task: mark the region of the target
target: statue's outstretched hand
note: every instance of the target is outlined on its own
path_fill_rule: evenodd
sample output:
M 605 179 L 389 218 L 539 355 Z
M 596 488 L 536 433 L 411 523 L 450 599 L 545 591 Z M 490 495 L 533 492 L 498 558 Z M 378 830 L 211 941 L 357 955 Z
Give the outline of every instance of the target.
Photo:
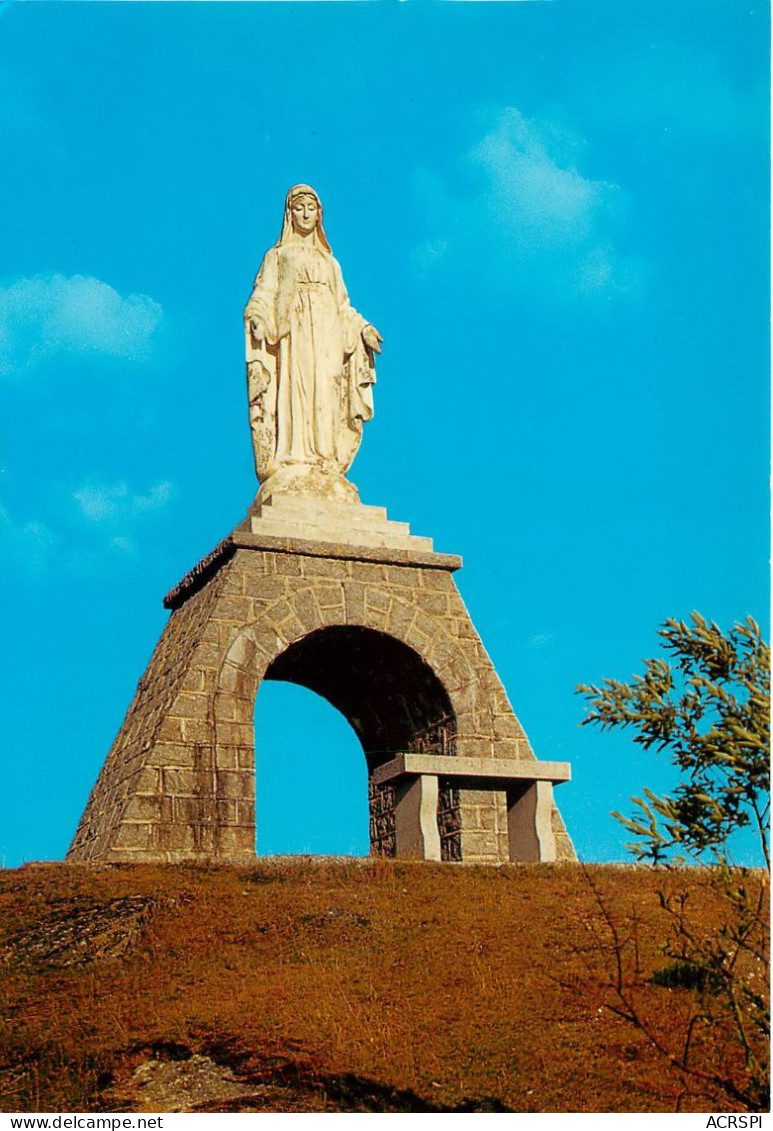
M 362 339 L 366 346 L 375 353 L 381 354 L 381 348 L 379 343 L 383 341 L 383 338 L 373 325 L 369 324 L 362 329 Z
M 262 319 L 256 316 L 252 316 L 247 320 L 253 337 L 257 341 L 264 341 L 267 336 L 267 332 L 265 324 Z

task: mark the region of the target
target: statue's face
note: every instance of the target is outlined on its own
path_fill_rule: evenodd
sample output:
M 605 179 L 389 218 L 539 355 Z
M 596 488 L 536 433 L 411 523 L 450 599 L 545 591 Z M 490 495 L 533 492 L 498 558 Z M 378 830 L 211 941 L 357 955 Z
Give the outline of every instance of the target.
M 294 230 L 302 234 L 310 234 L 316 227 L 319 220 L 319 207 L 315 198 L 310 195 L 299 195 L 293 199 L 291 206 L 291 215 Z

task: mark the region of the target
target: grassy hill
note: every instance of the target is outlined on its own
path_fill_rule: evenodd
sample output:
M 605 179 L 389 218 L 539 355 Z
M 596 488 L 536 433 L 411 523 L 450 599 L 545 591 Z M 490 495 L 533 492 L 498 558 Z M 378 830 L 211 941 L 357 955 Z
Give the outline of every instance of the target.
M 610 923 L 623 941 L 623 963 L 644 1013 L 665 1043 L 678 1038 L 695 998 L 690 987 L 654 984 L 652 974 L 668 965 L 661 948 L 670 926 L 657 898 L 659 889 L 688 890 L 693 924 L 708 930 L 721 914 L 721 896 L 706 872 L 662 874 L 634 867 L 541 865 L 488 868 L 379 861 L 284 859 L 262 861 L 253 868 L 38 864 L 0 873 L 0 1111 L 572 1111 L 617 1112 L 730 1109 L 715 1090 L 696 1096 L 649 1039 L 613 1013 L 615 960 Z M 717 1032 L 717 1048 L 697 1050 L 736 1072 L 733 1047 Z

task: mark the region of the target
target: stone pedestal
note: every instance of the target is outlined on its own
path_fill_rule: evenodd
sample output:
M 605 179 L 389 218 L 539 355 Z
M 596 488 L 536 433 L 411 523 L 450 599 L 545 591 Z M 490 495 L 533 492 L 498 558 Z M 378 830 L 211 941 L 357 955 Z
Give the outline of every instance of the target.
M 382 510 L 345 503 L 323 503 L 301 497 L 275 498 L 264 502 L 164 599 L 171 614 L 88 803 L 67 858 L 77 860 L 150 861 L 206 860 L 245 863 L 255 859 L 254 701 L 262 679 L 294 681 L 325 697 L 344 714 L 360 738 L 369 769 L 372 851 L 380 854 L 486 863 L 520 860 L 575 859 L 574 851 L 552 797 L 552 786 L 570 777 L 566 763 L 537 762 L 452 579 L 461 559 L 433 552 L 431 540 L 413 537 L 405 524 L 390 523 Z

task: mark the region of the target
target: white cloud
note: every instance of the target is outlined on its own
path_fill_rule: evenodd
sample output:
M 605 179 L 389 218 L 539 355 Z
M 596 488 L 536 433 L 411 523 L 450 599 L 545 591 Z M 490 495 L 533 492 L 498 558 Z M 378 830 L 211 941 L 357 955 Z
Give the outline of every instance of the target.
M 556 133 L 527 120 L 517 109 L 508 108 L 501 114 L 495 127 L 472 150 L 468 159 L 483 170 L 487 182 L 486 203 L 493 223 L 499 224 L 505 233 L 515 235 L 519 246 L 529 250 L 576 245 L 585 242 L 591 236 L 598 211 L 614 187 L 582 176 L 572 164 L 568 153 L 557 152 L 566 148 Z
M 162 481 L 152 486 L 144 493 L 132 490 L 126 483 L 109 484 L 91 480 L 56 506 L 50 526 L 47 520 L 15 518 L 0 500 L 0 560 L 22 573 L 34 575 L 44 574 L 54 567 L 78 574 L 98 574 L 118 559 L 138 558 L 142 546 L 141 529 L 146 522 L 158 517 L 174 496 L 174 486 L 168 481 Z
M 162 510 L 172 498 L 174 493 L 173 485 L 168 481 L 163 481 L 152 486 L 145 495 L 134 491 L 124 482 L 111 485 L 94 481 L 90 481 L 75 492 L 73 496 L 83 516 L 91 523 L 122 524 L 131 523 L 141 516 Z M 120 537 L 112 540 L 117 545 L 123 541 Z
M 554 295 L 590 296 L 630 290 L 636 285 L 638 266 L 625 258 L 616 247 L 614 236 L 624 211 L 624 197 L 618 185 L 584 176 L 578 164 L 585 145 L 575 136 L 553 124 L 526 118 L 517 108 L 508 107 L 499 112 L 490 127 L 461 160 L 456 185 L 425 171 L 418 178 L 418 189 L 427 202 L 430 236 L 414 253 L 415 264 L 425 274 L 459 252 L 467 261 L 484 260 L 487 265 L 507 269 L 509 286 L 550 287 Z
M 0 375 L 18 371 L 37 361 L 56 355 L 100 355 L 141 362 L 149 357 L 154 335 L 163 317 L 162 307 L 146 294 L 132 294 L 122 296 L 106 283 L 92 277 L 55 275 L 48 277 L 22 278 L 0 289 Z
M 27 572 L 35 574 L 45 571 L 51 562 L 58 547 L 59 540 L 45 524 L 37 520 L 15 521 L 5 506 L 0 501 L 0 545 L 2 559 L 8 564 L 23 568 Z
M 136 555 L 137 549 L 135 542 L 131 539 L 124 536 L 115 536 L 110 541 L 110 547 L 122 553 L 132 556 Z

